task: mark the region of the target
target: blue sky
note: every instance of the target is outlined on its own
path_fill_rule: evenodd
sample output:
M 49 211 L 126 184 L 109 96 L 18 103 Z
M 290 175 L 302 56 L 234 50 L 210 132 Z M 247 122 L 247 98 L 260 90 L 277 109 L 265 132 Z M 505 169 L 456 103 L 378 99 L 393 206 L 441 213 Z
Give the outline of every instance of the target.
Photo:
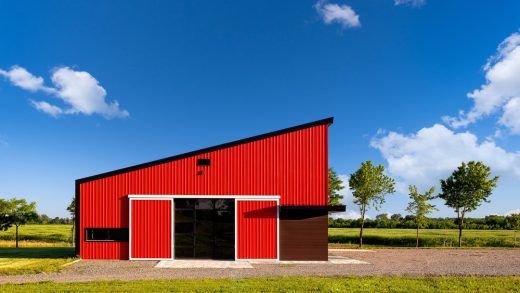
M 410 182 L 424 188 L 447 176 L 462 160 L 476 159 L 487 162 L 502 179 L 490 202 L 470 215 L 502 214 L 520 208 L 517 187 L 520 181 L 520 26 L 518 1 L 349 0 L 345 1 L 191 1 L 5 1 L 0 4 L 0 197 L 24 197 L 37 202 L 39 211 L 54 216 L 67 216 L 65 208 L 73 195 L 75 179 L 122 167 L 332 116 L 336 119 L 330 130 L 330 165 L 346 178 L 366 159 L 384 164 L 399 183 L 399 190 L 404 191 Z M 403 212 L 409 198 L 402 191 L 388 198 L 381 212 Z M 440 210 L 437 216 L 450 216 L 454 213 L 437 200 Z M 350 217 L 357 212 L 345 193 Z

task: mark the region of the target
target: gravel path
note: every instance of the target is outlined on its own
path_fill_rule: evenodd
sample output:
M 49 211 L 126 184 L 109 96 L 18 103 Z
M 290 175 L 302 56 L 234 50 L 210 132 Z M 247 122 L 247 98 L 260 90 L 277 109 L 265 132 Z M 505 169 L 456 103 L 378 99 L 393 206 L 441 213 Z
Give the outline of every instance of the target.
M 255 264 L 252 269 L 188 269 L 154 268 L 158 261 L 119 261 L 83 260 L 68 266 L 58 273 L 10 276 L 0 276 L 0 283 L 19 283 L 45 281 L 70 282 L 102 280 L 172 279 L 195 278 L 230 278 L 276 276 L 301 276 L 305 275 L 322 276 L 356 275 L 367 276 L 432 276 L 455 275 L 500 276 L 511 275 L 520 277 L 520 250 L 487 250 L 423 249 L 379 249 L 371 251 L 341 250 L 330 250 L 330 255 L 344 256 L 366 262 L 370 264 Z

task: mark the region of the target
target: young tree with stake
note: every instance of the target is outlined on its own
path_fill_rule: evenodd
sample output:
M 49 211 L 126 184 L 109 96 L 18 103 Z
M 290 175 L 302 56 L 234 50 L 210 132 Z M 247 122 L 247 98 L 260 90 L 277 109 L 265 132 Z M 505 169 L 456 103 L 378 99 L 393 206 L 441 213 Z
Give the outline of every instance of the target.
M 353 193 L 354 203 L 360 207 L 361 221 L 359 246 L 362 247 L 363 243 L 362 238 L 366 212 L 367 208 L 371 206 L 378 210 L 380 205 L 385 202 L 385 194 L 395 193 L 395 184 L 394 179 L 384 174 L 384 167 L 381 165 L 374 166 L 371 161 L 365 161 L 357 171 L 350 176 L 349 182 L 349 186 Z
M 39 217 L 36 211 L 36 203 L 32 202 L 28 204 L 25 199 L 19 199 L 13 198 L 8 200 L 4 199 L 0 199 L 0 230 L 6 231 L 14 225 L 16 228 L 16 248 L 20 247 L 19 246 L 19 235 L 18 231 L 20 226 L 25 224 L 30 221 L 35 220 Z
M 520 230 L 520 213 L 515 213 L 506 217 L 506 220 L 508 224 L 513 231 L 513 235 L 514 247 L 516 247 L 517 239 L 517 231 Z
M 67 211 L 70 213 L 72 221 L 71 236 L 71 242 L 74 243 L 75 227 L 75 220 L 76 214 L 75 210 L 76 204 L 76 199 L 77 198 L 73 197 L 72 201 L 67 208 Z
M 490 167 L 485 165 L 481 162 L 470 161 L 467 164 L 463 162 L 448 178 L 440 181 L 442 192 L 438 196 L 445 200 L 446 205 L 454 209 L 457 214 L 457 223 L 459 227 L 459 248 L 462 244 L 462 232 L 465 215 L 469 212 L 473 211 L 481 205 L 482 201 L 489 202 L 488 199 L 496 185 L 499 178 L 498 176 L 488 179 L 491 175 Z
M 420 247 L 419 246 L 419 229 L 422 227 L 426 220 L 427 215 L 436 210 L 437 210 L 435 206 L 429 203 L 433 199 L 437 197 L 432 194 L 436 191 L 434 187 L 432 187 L 423 194 L 419 194 L 416 185 L 409 185 L 409 193 L 411 201 L 410 201 L 406 210 L 414 215 L 414 219 L 416 226 L 416 248 Z

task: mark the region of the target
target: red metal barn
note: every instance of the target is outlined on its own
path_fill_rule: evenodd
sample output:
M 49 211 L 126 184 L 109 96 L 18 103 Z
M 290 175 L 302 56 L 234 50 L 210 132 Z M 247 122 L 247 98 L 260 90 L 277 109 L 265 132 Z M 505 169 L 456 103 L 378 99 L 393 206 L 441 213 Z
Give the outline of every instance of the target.
M 216 146 L 76 180 L 77 225 L 76 250 L 80 257 L 86 259 L 179 259 L 184 258 L 234 259 L 327 260 L 327 216 L 329 211 L 345 209 L 328 207 L 328 162 L 327 158 L 328 140 L 328 127 L 333 121 L 333 117 Z

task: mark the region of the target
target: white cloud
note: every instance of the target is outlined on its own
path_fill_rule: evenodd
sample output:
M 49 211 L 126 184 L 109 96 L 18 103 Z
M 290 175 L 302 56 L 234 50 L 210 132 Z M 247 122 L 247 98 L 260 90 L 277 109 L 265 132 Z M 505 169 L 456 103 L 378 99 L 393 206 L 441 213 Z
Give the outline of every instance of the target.
M 24 68 L 15 65 L 11 67 L 11 69 L 7 71 L 0 69 L 0 74 L 8 79 L 14 85 L 23 89 L 33 92 L 40 91 L 51 92 L 54 90 L 44 85 L 44 81 L 42 77 L 36 76 L 33 75 Z
M 431 127 L 420 129 L 417 133 L 408 135 L 392 132 L 374 138 L 371 142 L 371 146 L 379 150 L 388 163 L 388 169 L 391 175 L 399 177 L 409 184 L 415 184 L 423 188 L 429 186 L 437 184 L 439 179 L 447 177 L 463 161 L 475 160 L 482 161 L 486 164 L 490 165 L 493 173 L 504 176 L 513 175 L 520 179 L 520 152 L 509 152 L 498 146 L 491 139 L 479 143 L 477 137 L 469 132 L 454 132 L 442 125 L 436 124 Z
M 63 110 L 60 108 L 56 106 L 50 104 L 44 101 L 38 101 L 30 100 L 31 104 L 38 110 L 48 114 L 54 117 L 56 117 L 62 114 L 63 114 Z
M 515 214 L 519 214 L 520 212 L 520 207 L 519 209 L 515 209 L 507 211 L 504 215 L 508 216 L 507 215 Z
M 417 7 L 423 6 L 426 2 L 426 0 L 394 0 L 394 4 L 397 6 L 404 5 L 408 5 L 412 6 Z
M 520 33 L 513 33 L 500 44 L 495 55 L 488 59 L 484 67 L 486 82 L 480 88 L 468 93 L 468 97 L 473 100 L 474 104 L 469 112 L 460 111 L 458 118 L 452 117 L 443 117 L 444 121 L 454 128 L 464 127 L 475 122 L 485 116 L 493 114 L 497 112 L 503 112 L 499 123 L 510 129 L 511 133 L 520 135 L 520 115 L 517 115 L 520 111 L 519 101 L 520 97 Z
M 339 218 L 348 219 L 357 219 L 361 218 L 361 216 L 359 212 L 354 210 L 348 209 L 344 212 L 331 214 L 331 217 L 335 219 Z M 368 216 L 365 217 L 368 218 Z
M 511 133 L 516 134 L 520 134 L 520 97 L 515 97 L 508 101 L 503 107 L 504 111 L 502 116 L 499 122 L 510 129 Z
M 352 193 L 349 187 L 349 177 L 348 175 L 340 174 L 338 176 L 341 181 L 343 182 L 342 185 L 344 188 L 338 193 L 343 196 L 342 204 L 348 205 L 350 203 L 348 202 L 352 200 Z
M 68 113 L 80 113 L 88 115 L 99 114 L 108 119 L 113 118 L 124 118 L 130 116 L 126 110 L 120 110 L 119 105 L 117 101 L 107 103 L 105 99 L 106 95 L 106 91 L 92 75 L 85 71 L 75 71 L 67 67 L 62 67 L 54 71 L 52 75 L 52 81 L 56 87 L 58 97 L 62 99 L 71 108 L 65 111 Z
M 348 5 L 341 5 L 329 3 L 325 0 L 320 0 L 313 6 L 320 15 L 326 24 L 337 23 L 341 24 L 343 28 L 352 27 L 360 27 L 361 25 L 358 14 Z
M 41 91 L 56 97 L 64 103 L 66 107 L 59 107 L 44 101 L 31 101 L 31 104 L 37 109 L 55 117 L 65 114 L 83 114 L 88 115 L 99 114 L 107 119 L 116 118 L 124 118 L 129 116 L 129 112 L 125 110 L 121 110 L 117 101 L 107 102 L 106 99 L 107 92 L 91 74 L 85 71 L 77 71 L 67 67 L 62 67 L 58 68 L 52 72 L 51 79 L 54 87 L 45 87 L 43 78 L 35 76 L 22 67 L 14 66 L 8 71 L 0 69 L 0 75 L 7 77 L 12 84 L 26 90 L 33 92 Z

